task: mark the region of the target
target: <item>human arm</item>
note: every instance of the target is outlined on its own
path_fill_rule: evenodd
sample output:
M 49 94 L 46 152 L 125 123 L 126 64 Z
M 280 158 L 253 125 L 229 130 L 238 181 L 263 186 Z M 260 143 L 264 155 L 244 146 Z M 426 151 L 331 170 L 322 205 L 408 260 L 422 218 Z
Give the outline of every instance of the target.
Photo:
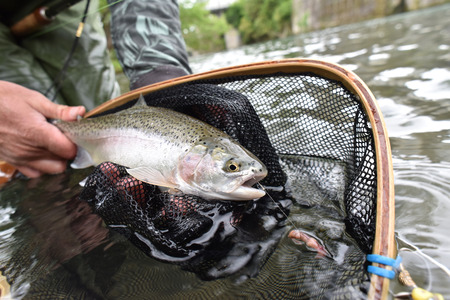
M 112 5 L 110 9 L 112 18 L 111 23 L 111 30 L 114 46 L 125 73 L 130 80 L 131 89 L 133 89 L 156 82 L 189 74 L 191 70 L 189 66 L 185 43 L 182 37 L 178 6 L 176 0 L 127 0 L 116 2 L 109 0 Z
M 64 171 L 66 167 L 66 161 L 73 158 L 76 154 L 76 146 L 62 133 L 56 127 L 49 123 L 46 119 L 61 119 L 67 121 L 76 120 L 77 116 L 85 114 L 85 108 L 81 106 L 71 107 L 53 103 L 40 93 L 6 81 L 0 81 L 0 159 L 5 161 L 16 167 L 20 172 L 29 177 L 37 177 L 45 173 L 58 173 Z

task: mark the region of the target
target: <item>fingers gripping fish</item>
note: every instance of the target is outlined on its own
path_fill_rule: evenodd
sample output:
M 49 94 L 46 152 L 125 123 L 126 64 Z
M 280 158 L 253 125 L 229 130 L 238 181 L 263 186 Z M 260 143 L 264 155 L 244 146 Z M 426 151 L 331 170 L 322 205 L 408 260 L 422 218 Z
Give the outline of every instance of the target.
M 205 199 L 248 200 L 264 197 L 265 191 L 251 187 L 267 175 L 267 169 L 261 161 L 225 133 L 201 121 L 187 115 L 164 108 L 147 106 L 142 95 L 137 104 L 130 108 L 115 113 L 94 118 L 81 119 L 74 122 L 54 121 L 55 125 L 71 140 L 78 146 L 77 156 L 71 166 L 75 168 L 83 168 L 109 161 L 126 167 L 130 175 L 144 182 L 166 188 L 173 192 L 179 192 L 196 195 Z

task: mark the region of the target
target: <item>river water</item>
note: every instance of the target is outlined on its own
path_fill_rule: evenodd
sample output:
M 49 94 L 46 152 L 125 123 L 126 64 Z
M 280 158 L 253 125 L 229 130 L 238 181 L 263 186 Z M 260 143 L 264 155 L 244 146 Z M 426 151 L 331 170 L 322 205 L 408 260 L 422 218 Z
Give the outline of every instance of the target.
M 450 264 L 450 223 L 448 219 L 450 207 L 450 5 L 325 30 L 249 46 L 230 51 L 194 57 L 190 62 L 195 73 L 235 65 L 268 60 L 299 57 L 320 59 L 337 63 L 353 71 L 363 79 L 377 98 L 386 122 L 392 148 L 396 195 L 396 231 L 400 239 L 400 245 L 410 249 L 409 243 L 419 248 L 422 252 L 448 268 Z M 88 174 L 87 170 L 58 176 L 47 176 L 41 180 L 19 181 L 8 185 L 0 194 L 0 260 L 11 259 L 29 268 L 27 273 L 18 267 L 10 271 L 16 279 L 16 295 L 24 295 L 30 290 L 36 289 L 46 274 L 40 288 L 50 294 L 78 291 L 78 297 L 90 299 L 89 295 L 101 295 L 108 291 L 108 298 L 124 299 L 138 289 L 141 295 L 152 295 L 159 298 L 170 298 L 170 292 L 191 290 L 209 296 L 221 292 L 215 288 L 232 291 L 236 285 L 220 286 L 205 284 L 192 275 L 180 272 L 179 267 L 150 259 L 126 244 L 126 239 L 107 230 L 98 217 L 90 213 L 87 204 L 75 200 L 79 191 L 78 182 Z M 405 265 L 418 285 L 450 298 L 450 278 L 437 266 L 413 251 L 401 250 Z M 53 266 L 39 256 L 36 245 L 56 259 Z M 291 212 L 291 218 L 298 223 L 312 217 Z M 297 251 L 297 246 L 281 242 L 280 251 Z M 406 290 L 393 280 L 391 287 L 393 293 Z M 278 254 L 274 257 L 291 265 L 296 262 Z M 66 280 L 71 280 L 70 291 L 62 283 L 63 275 Z M 277 283 L 268 281 L 268 290 Z M 71 278 L 71 274 L 80 274 L 78 278 Z M 259 247 L 272 247 L 268 244 Z
M 195 72 L 204 71 L 234 65 L 267 60 L 302 57 L 319 59 L 339 64 L 354 72 L 365 81 L 377 99 L 385 120 L 392 147 L 396 196 L 396 231 L 401 239 L 408 241 L 445 266 L 450 268 L 450 181 L 450 4 L 429 9 L 325 30 L 255 45 L 247 46 L 235 50 L 198 57 L 190 61 Z M 450 278 L 438 268 L 414 253 L 402 252 L 407 267 L 411 268 L 413 277 L 420 286 L 444 294 L 445 298 L 450 298 Z M 401 289 L 393 282 L 394 292 Z

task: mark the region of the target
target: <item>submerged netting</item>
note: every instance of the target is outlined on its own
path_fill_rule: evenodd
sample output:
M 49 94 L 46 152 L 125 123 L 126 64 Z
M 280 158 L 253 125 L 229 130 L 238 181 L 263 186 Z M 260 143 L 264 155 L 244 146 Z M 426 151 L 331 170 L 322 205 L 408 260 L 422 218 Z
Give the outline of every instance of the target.
M 300 212 L 320 207 L 315 220 L 306 215 L 296 221 L 296 227 L 306 220 L 320 224 L 318 233 L 309 229 L 310 234 L 318 237 L 333 256 L 339 247 L 326 241 L 342 238 L 331 225 L 320 222 L 329 217 L 341 220 L 345 223 L 344 231 L 352 236 L 360 250 L 349 250 L 341 262 L 335 259 L 306 256 L 284 271 L 294 276 L 286 281 L 295 280 L 295 291 L 286 286 L 270 296 L 302 295 L 306 297 L 324 296 L 328 293 L 348 296 L 350 290 L 364 290 L 363 283 L 368 281 L 364 268 L 364 252 L 370 252 L 374 238 L 376 197 L 376 169 L 372 130 L 358 98 L 339 83 L 311 74 L 278 74 L 239 77 L 191 82 L 144 95 L 148 105 L 170 108 L 202 120 L 227 133 L 259 158 L 267 167 L 269 174 L 261 183 L 273 199 L 267 196 L 256 201 L 240 202 L 205 200 L 193 195 L 175 195 L 163 192 L 156 187 L 141 182 L 128 175 L 125 167 L 106 162 L 97 167 L 89 177 L 79 198 L 88 202 L 107 224 L 123 234 L 148 255 L 159 260 L 177 264 L 204 280 L 212 280 L 232 275 L 248 278 L 255 277 L 272 254 L 285 231 L 286 217 L 293 208 Z M 137 101 L 132 101 L 105 114 L 128 108 Z

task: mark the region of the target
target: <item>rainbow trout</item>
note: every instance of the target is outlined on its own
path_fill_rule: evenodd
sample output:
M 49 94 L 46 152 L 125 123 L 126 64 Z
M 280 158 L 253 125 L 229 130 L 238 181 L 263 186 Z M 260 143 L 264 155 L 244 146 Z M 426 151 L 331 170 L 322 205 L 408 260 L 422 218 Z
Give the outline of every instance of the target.
M 77 156 L 71 166 L 75 168 L 83 168 L 109 161 L 126 167 L 129 174 L 139 180 L 168 189 L 172 193 L 192 194 L 207 199 L 238 200 L 252 200 L 264 196 L 265 192 L 251 187 L 267 175 L 267 170 L 263 163 L 256 157 L 226 134 L 208 124 L 187 115 L 163 108 L 147 106 L 142 96 L 135 106 L 115 113 L 94 118 L 83 119 L 73 122 L 66 122 L 59 120 L 53 122 L 66 136 L 78 146 Z

